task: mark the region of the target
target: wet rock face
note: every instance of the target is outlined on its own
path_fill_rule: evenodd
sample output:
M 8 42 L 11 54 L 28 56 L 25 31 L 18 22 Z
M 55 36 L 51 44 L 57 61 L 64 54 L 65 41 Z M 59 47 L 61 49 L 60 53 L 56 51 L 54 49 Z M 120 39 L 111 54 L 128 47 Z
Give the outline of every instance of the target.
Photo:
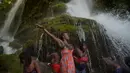
M 102 57 L 109 57 L 110 56 L 111 58 L 111 53 L 110 55 L 107 45 L 108 47 L 107 43 L 108 44 L 106 40 L 107 36 L 105 36 L 105 30 L 102 28 L 104 27 L 102 27 L 97 23 L 93 21 L 93 22 L 90 23 L 89 27 L 88 38 L 87 36 L 88 40 L 87 38 L 88 44 L 88 46 L 90 54 L 92 64 L 92 68 L 94 69 L 96 73 L 112 73 L 112 70 L 113 72 L 111 65 L 110 67 L 106 65 L 107 64 L 103 61 Z
M 3 54 L 4 53 L 4 49 L 3 46 L 0 46 L 0 54 Z

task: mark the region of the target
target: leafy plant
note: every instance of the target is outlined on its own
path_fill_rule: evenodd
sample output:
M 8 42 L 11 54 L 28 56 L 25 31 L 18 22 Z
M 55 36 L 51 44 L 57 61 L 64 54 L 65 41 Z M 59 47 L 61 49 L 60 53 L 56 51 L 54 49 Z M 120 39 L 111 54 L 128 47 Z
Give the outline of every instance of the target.
M 66 3 L 59 3 L 57 4 L 52 6 L 54 13 L 61 13 L 65 12 L 67 8 L 65 4 Z

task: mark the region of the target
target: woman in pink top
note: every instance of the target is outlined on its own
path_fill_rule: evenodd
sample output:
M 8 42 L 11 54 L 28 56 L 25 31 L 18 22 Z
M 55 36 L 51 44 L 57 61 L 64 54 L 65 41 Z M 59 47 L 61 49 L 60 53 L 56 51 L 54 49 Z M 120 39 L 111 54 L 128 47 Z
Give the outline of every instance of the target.
M 68 43 L 69 39 L 68 33 L 62 33 L 61 38 L 58 38 L 49 32 L 45 29 L 44 30 L 45 32 L 56 41 L 61 48 L 61 56 L 62 54 L 61 63 L 61 73 L 75 73 L 75 67 L 73 58 L 72 53 L 73 53 L 73 49 L 72 45 Z M 42 27 L 38 25 L 40 28 L 44 28 Z
M 75 54 L 74 58 L 76 67 L 76 73 L 87 73 L 86 70 L 87 65 L 86 67 L 86 65 L 88 61 L 88 58 L 86 53 L 85 52 L 86 47 L 84 43 L 80 48 L 76 47 L 75 50 L 74 56 Z M 81 49 L 82 49 L 82 50 L 81 51 Z

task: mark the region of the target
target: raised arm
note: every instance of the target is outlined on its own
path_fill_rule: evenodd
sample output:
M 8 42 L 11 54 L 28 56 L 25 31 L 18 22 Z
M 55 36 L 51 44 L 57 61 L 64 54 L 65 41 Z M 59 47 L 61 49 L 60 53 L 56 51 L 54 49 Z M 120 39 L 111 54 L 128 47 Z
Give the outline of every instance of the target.
M 44 29 L 45 32 L 57 42 L 60 47 L 63 47 L 64 45 L 63 41 L 58 38 L 54 35 L 49 32 L 48 30 Z
M 37 25 L 38 27 L 42 29 L 50 36 L 57 42 L 60 47 L 63 47 L 64 45 L 63 41 L 58 38 L 54 35 L 50 33 L 50 32 L 40 25 Z

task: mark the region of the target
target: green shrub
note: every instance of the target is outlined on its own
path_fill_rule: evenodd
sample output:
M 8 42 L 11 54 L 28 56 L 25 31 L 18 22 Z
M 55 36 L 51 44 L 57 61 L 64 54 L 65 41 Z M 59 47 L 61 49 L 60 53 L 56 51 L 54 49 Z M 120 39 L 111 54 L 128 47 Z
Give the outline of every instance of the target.
M 60 13 L 64 13 L 65 12 L 67 8 L 65 4 L 66 3 L 59 3 L 57 4 L 52 6 L 54 14 L 55 13 L 56 14 Z
M 22 65 L 20 65 L 20 62 L 17 56 L 15 55 L 0 55 L 0 73 L 23 73 L 22 70 L 23 72 Z
M 2 3 L 0 5 L 0 10 L 7 9 L 5 8 L 9 9 L 11 6 L 15 1 L 16 0 L 2 0 Z

